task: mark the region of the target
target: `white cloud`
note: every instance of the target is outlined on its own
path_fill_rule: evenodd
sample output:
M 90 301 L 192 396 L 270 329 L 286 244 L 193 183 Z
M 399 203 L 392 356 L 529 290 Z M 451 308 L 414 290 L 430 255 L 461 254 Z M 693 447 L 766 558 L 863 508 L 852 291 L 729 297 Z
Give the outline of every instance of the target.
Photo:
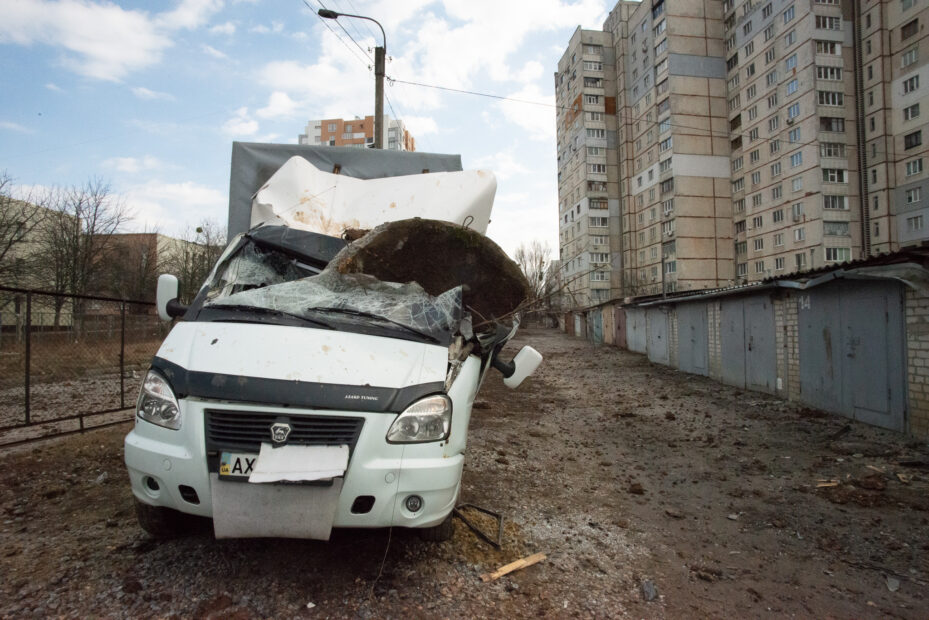
M 109 2 L 94 2 L 90 0 L 20 0 L 4 3 L 3 18 L 0 22 L 0 43 L 29 46 L 39 44 L 61 49 L 60 64 L 81 75 L 100 80 L 119 81 L 132 72 L 158 63 L 164 50 L 172 45 L 171 34 L 177 29 L 190 29 L 198 27 L 223 5 L 221 0 L 184 0 L 173 10 L 152 16 L 145 11 L 125 9 Z
M 134 224 L 139 229 L 156 229 L 168 234 L 179 234 L 189 223 L 212 217 L 225 222 L 227 206 L 226 193 L 215 188 L 192 182 L 168 182 L 161 180 L 152 180 L 142 184 L 131 186 L 122 190 L 127 205 L 134 215 Z
M 282 32 L 284 26 L 282 22 L 272 21 L 271 25 L 269 26 L 262 24 L 256 25 L 250 28 L 250 32 L 260 34 L 277 34 Z
M 236 31 L 236 25 L 232 22 L 227 21 L 227 22 L 213 26 L 208 31 L 213 34 L 233 35 Z
M 416 139 L 422 136 L 438 133 L 438 126 L 434 118 L 426 116 L 405 116 L 402 119 L 407 129 L 412 135 Z
M 202 51 L 208 55 L 216 59 L 227 59 L 228 57 L 226 54 L 207 44 L 203 44 L 201 47 Z
M 158 23 L 168 29 L 195 29 L 206 23 L 209 18 L 223 6 L 222 0 L 182 0 L 174 10 L 160 14 L 157 19 Z
M 515 80 L 521 83 L 530 83 L 540 78 L 544 74 L 545 68 L 542 63 L 533 60 L 526 63 L 523 67 L 514 77 Z
M 475 159 L 472 164 L 469 164 L 469 168 L 485 169 L 494 172 L 499 180 L 504 181 L 516 176 L 526 174 L 532 172 L 532 170 L 517 160 L 513 146 L 505 151 L 497 152 Z
M 488 236 L 504 249 L 511 258 L 519 246 L 537 239 L 553 248 L 558 248 L 557 195 L 554 184 L 547 181 L 532 187 L 529 192 L 508 190 L 505 182 L 501 182 L 496 196 L 491 224 L 488 228 Z
M 148 170 L 156 170 L 164 167 L 163 162 L 156 158 L 151 156 L 145 156 L 141 158 L 127 157 L 116 157 L 107 159 L 102 162 L 105 167 L 121 172 L 132 174 Z
M 45 84 L 45 88 L 54 92 L 62 93 L 65 91 L 64 90 L 55 84 L 51 82 Z
M 4 130 L 16 132 L 21 133 L 34 133 L 31 129 L 17 123 L 5 121 L 0 121 L 0 130 Z
M 300 107 L 299 103 L 290 98 L 285 92 L 279 91 L 275 91 L 269 97 L 268 105 L 256 111 L 257 116 L 264 119 L 276 118 L 292 118 Z
M 251 136 L 257 133 L 259 129 L 259 123 L 249 116 L 248 107 L 241 107 L 235 111 L 234 116 L 226 121 L 222 126 L 222 130 L 226 133 L 232 136 Z
M 174 96 L 168 93 L 158 91 L 154 91 L 144 87 L 132 87 L 131 92 L 140 99 L 147 100 L 167 100 L 171 101 L 176 100 Z
M 508 98 L 520 100 L 521 101 L 500 101 L 494 105 L 508 121 L 528 131 L 528 136 L 534 140 L 554 142 L 556 121 L 555 96 L 545 94 L 535 85 L 529 85 L 518 91 L 507 94 Z M 545 105 L 537 105 L 533 103 L 543 104 Z

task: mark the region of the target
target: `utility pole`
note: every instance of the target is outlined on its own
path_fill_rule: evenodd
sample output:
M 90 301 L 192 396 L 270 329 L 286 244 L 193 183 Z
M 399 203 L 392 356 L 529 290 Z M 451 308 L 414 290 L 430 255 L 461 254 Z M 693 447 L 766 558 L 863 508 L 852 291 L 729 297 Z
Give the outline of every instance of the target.
M 383 149 L 384 123 L 383 107 L 386 47 L 386 35 L 382 26 L 377 20 L 366 16 L 342 13 L 326 9 L 319 9 L 317 12 L 320 17 L 327 19 L 337 19 L 342 16 L 356 18 L 371 21 L 378 25 L 382 33 L 383 45 L 375 47 L 375 75 L 376 79 L 375 92 L 374 149 Z
M 383 113 L 384 95 L 385 60 L 386 50 L 384 46 L 375 46 L 375 77 L 376 77 L 375 90 L 374 149 L 384 149 L 383 139 L 384 137 L 384 117 Z

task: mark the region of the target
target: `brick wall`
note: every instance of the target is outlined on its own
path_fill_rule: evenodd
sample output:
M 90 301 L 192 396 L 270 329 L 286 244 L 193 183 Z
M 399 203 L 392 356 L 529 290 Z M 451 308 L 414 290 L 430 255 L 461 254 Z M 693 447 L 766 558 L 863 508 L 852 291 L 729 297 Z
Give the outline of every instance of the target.
M 678 323 L 676 307 L 672 306 L 668 312 L 668 335 L 669 357 L 669 365 L 673 368 L 679 368 L 678 333 Z
M 797 296 L 788 292 L 782 292 L 774 301 L 776 356 L 777 377 L 781 380 L 780 390 L 775 386 L 778 395 L 791 399 L 800 399 L 799 362 L 798 315 Z
M 917 437 L 929 438 L 929 295 L 907 288 L 906 293 L 905 309 L 908 376 L 908 397 L 909 431 Z

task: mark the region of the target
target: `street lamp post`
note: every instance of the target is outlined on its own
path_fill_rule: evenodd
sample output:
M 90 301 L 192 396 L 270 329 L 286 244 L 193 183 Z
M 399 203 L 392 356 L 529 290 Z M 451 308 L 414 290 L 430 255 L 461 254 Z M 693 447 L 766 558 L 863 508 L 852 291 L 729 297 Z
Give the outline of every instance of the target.
M 385 73 L 386 41 L 386 35 L 382 26 L 377 20 L 366 16 L 342 13 L 326 9 L 318 9 L 318 16 L 328 19 L 336 19 L 341 16 L 350 17 L 371 21 L 378 25 L 382 34 L 383 46 L 375 46 L 375 75 L 376 79 L 375 94 L 374 149 L 384 149 L 383 140 L 384 131 L 383 122 L 384 81 Z

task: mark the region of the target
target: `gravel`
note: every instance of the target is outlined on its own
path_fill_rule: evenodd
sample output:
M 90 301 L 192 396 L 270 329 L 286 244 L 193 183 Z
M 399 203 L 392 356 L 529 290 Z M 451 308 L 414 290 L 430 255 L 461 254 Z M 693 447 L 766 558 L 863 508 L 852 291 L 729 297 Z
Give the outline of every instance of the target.
M 506 390 L 495 372 L 487 379 L 473 413 L 461 500 L 505 514 L 505 538 L 500 552 L 478 539 L 459 521 L 452 541 L 433 545 L 404 530 L 336 530 L 331 541 L 214 540 L 209 521 L 191 521 L 189 534 L 171 541 L 152 541 L 136 524 L 121 450 L 127 425 L 0 451 L 0 617 L 194 617 L 198 618 L 461 617 L 754 617 L 762 615 L 813 617 L 925 617 L 929 587 L 929 454 L 925 443 L 648 363 L 646 358 L 610 347 L 598 347 L 549 330 L 522 330 L 515 345 L 530 343 L 547 357 L 537 374 L 516 391 Z M 546 553 L 547 560 L 485 584 L 479 575 L 536 552 Z

